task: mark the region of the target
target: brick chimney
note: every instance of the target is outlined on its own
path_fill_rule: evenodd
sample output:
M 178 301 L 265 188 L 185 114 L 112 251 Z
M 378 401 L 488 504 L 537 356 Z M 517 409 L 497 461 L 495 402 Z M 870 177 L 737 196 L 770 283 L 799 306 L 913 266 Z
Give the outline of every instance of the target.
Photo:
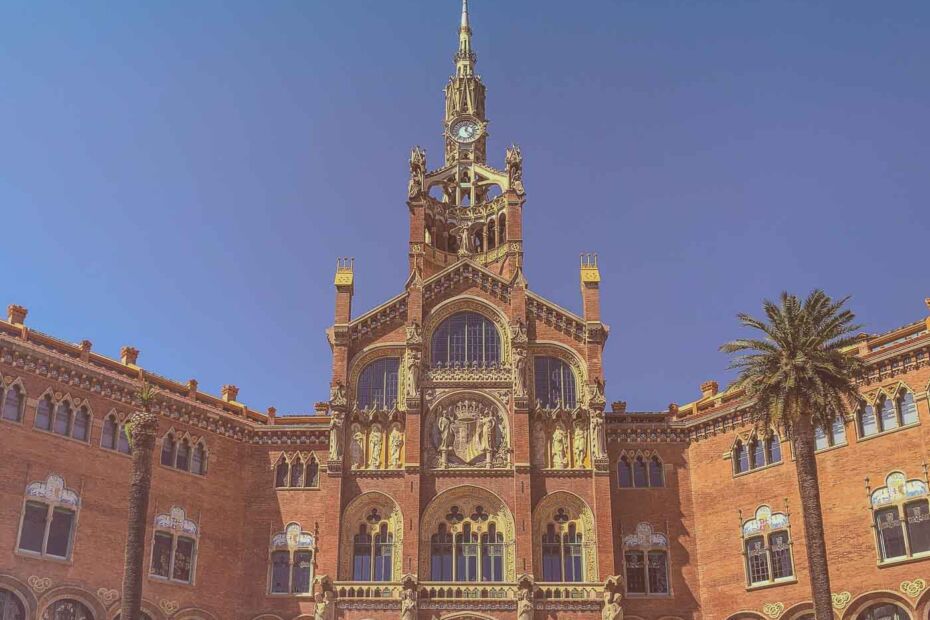
M 137 365 L 139 350 L 130 346 L 123 346 L 120 351 L 121 361 L 124 365 L 131 366 Z
M 226 402 L 235 402 L 237 398 L 239 390 L 237 386 L 231 384 L 227 384 L 222 386 L 222 399 Z
M 597 254 L 587 253 L 581 255 L 580 277 L 583 307 L 583 317 L 586 322 L 599 322 L 601 318 L 600 315 L 600 277 Z
M 79 345 L 81 353 L 81 359 L 85 361 L 89 360 L 89 355 L 92 349 L 92 342 L 86 339 L 81 341 Z
M 337 260 L 337 265 L 334 282 L 337 291 L 335 309 L 335 323 L 344 325 L 350 322 L 351 318 L 351 304 L 354 291 L 354 258 L 342 257 Z
M 197 397 L 196 396 L 198 389 L 198 381 L 195 379 L 189 379 L 187 383 L 188 393 L 188 397 L 193 399 Z
M 627 401 L 615 401 L 611 403 L 611 409 L 612 413 L 625 414 L 627 406 Z
M 8 320 L 11 324 L 18 325 L 23 325 L 28 312 L 26 308 L 22 306 L 14 304 L 10 304 L 8 307 Z
M 702 396 L 702 399 L 712 397 L 717 395 L 719 391 L 719 387 L 718 382 L 713 380 L 709 380 L 701 384 L 700 388 Z

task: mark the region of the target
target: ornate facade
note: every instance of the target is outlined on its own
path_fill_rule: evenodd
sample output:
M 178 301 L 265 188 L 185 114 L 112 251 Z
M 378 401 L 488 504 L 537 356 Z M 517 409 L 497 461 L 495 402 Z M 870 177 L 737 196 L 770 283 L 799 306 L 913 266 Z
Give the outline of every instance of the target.
M 629 412 L 621 401 L 607 406 L 602 356 L 608 332 L 599 312 L 600 272 L 595 255 L 583 255 L 579 273 L 582 314 L 568 312 L 530 290 L 523 273 L 523 159 L 519 147 L 506 148 L 501 169 L 488 164 L 486 90 L 476 72 L 467 7 L 463 7 L 454 73 L 445 87 L 444 150 L 440 166 L 430 169 L 424 149 L 411 150 L 407 202 L 410 222 L 409 275 L 399 295 L 360 316 L 353 316 L 354 262 L 340 258 L 335 275 L 335 319 L 327 334 L 332 351 L 331 390 L 312 415 L 261 414 L 239 401 L 236 386 L 223 386 L 221 398 L 201 392 L 196 381 L 173 382 L 142 367 L 137 350 L 125 346 L 118 361 L 94 352 L 91 343 L 68 344 L 26 326 L 26 309 L 13 305 L 0 332 L 0 619 L 113 620 L 118 614 L 127 502 L 129 448 L 124 425 L 141 379 L 159 388 L 154 408 L 160 418 L 146 555 L 145 614 L 149 620 L 470 619 L 806 620 L 812 617 L 800 508 L 789 441 L 780 430 L 751 427 L 742 395 L 706 382 L 697 401 L 658 412 Z M 928 479 L 930 330 L 929 318 L 879 336 L 862 336 L 857 353 L 868 363 L 860 408 L 817 437 L 836 614 L 839 620 L 930 619 L 930 483 Z

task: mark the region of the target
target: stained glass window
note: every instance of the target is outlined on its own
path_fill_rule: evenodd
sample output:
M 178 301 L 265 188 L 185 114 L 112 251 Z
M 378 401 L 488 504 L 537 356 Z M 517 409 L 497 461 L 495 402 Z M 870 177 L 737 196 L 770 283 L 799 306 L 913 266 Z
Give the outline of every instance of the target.
M 882 558 L 887 559 L 905 556 L 906 552 L 902 523 L 897 506 L 877 511 L 875 515 L 876 526 L 878 531 Z
M 387 357 L 376 360 L 365 367 L 359 377 L 356 401 L 359 408 L 378 408 L 391 409 L 396 405 L 398 390 L 398 380 L 399 358 L 393 357 Z
M 474 312 L 462 312 L 449 317 L 439 325 L 432 337 L 431 359 L 433 366 L 485 366 L 500 363 L 500 336 L 494 324 L 481 314 Z
M 576 406 L 576 389 L 575 378 L 570 366 L 560 359 L 549 357 L 534 357 L 534 375 L 535 397 L 541 404 L 543 408 L 555 408 L 559 406 L 572 409 Z
M 791 548 L 787 531 L 773 532 L 769 537 L 769 547 L 771 555 L 772 569 L 773 579 L 780 579 L 793 576 L 793 571 L 791 553 Z
M 751 584 L 764 583 L 770 581 L 769 574 L 767 553 L 765 547 L 765 539 L 761 536 L 748 538 L 745 543 L 749 578 Z
M 649 594 L 669 594 L 667 555 L 665 551 L 648 551 L 648 560 Z

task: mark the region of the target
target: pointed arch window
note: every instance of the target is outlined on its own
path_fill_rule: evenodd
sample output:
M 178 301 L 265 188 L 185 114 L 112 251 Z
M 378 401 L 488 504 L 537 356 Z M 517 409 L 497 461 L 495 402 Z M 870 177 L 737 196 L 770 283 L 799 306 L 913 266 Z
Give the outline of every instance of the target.
M 665 534 L 654 531 L 653 526 L 645 521 L 637 525 L 634 533 L 623 537 L 625 581 L 627 593 L 635 595 L 666 595 L 670 594 L 668 563 L 668 540 Z
M 649 462 L 649 479 L 651 487 L 660 487 L 664 486 L 664 474 L 663 465 L 658 456 L 652 456 Z
M 319 488 L 319 463 L 314 453 L 302 456 L 298 454 L 289 457 L 285 454 L 282 454 L 274 468 L 274 483 L 276 488 L 283 489 L 296 489 Z
M 430 573 L 433 581 L 478 582 L 498 582 L 503 580 L 503 562 L 505 541 L 497 523 L 484 510 L 482 506 L 477 506 L 469 517 L 456 506 L 452 506 L 446 517 L 446 522 L 438 525 L 435 533 L 431 535 L 431 562 Z
M 0 387 L 0 402 L 2 402 L 2 418 L 9 421 L 18 422 L 22 420 L 25 401 L 23 392 L 19 386 L 14 384 L 4 390 Z
M 361 409 L 371 408 L 380 409 L 391 409 L 396 405 L 399 383 L 399 367 L 400 359 L 396 357 L 384 357 L 373 361 L 364 368 L 359 376 L 356 393 L 356 404 Z
M 773 512 L 764 504 L 756 510 L 754 518 L 744 521 L 741 528 L 744 546 L 744 554 L 747 582 L 750 587 L 764 585 L 794 579 L 792 548 L 789 519 L 787 513 Z
M 543 582 L 584 582 L 584 554 L 583 537 L 580 524 L 577 519 L 571 520 L 565 509 L 559 508 L 553 516 L 551 522 L 547 524 L 545 532 L 542 536 L 542 554 Z
M 764 435 L 753 433 L 745 444 L 742 439 L 737 439 L 729 456 L 733 461 L 733 470 L 735 475 L 742 474 L 754 470 L 780 463 L 782 459 L 779 434 L 773 431 Z
M 80 505 L 80 499 L 77 492 L 67 488 L 63 478 L 52 473 L 45 481 L 30 483 L 26 489 L 26 498 L 19 532 L 18 551 L 32 555 L 69 559 L 71 552 L 77 511 Z
M 191 460 L 191 473 L 199 475 L 204 475 L 206 472 L 207 457 L 205 448 L 202 442 L 198 442 L 193 449 Z
M 203 439 L 197 440 L 192 447 L 192 440 L 185 436 L 179 440 L 170 432 L 163 437 L 160 461 L 162 465 L 168 467 L 202 476 L 206 474 L 208 453 Z
M 155 516 L 151 561 L 150 576 L 157 578 L 183 583 L 193 583 L 196 559 L 196 551 L 199 534 L 197 523 L 188 518 L 183 508 L 174 505 L 169 513 Z
M 120 423 L 116 415 L 111 413 L 104 420 L 101 439 L 101 447 L 110 450 L 114 450 L 124 454 L 130 454 L 130 446 L 124 423 Z
M 832 447 L 841 446 L 847 444 L 845 421 L 842 416 L 837 416 L 829 426 L 818 425 L 815 429 L 815 449 L 822 450 Z
M 190 467 L 190 442 L 185 438 L 178 442 L 177 447 L 176 468 L 183 471 L 189 471 Z
M 170 467 L 174 467 L 177 449 L 173 434 L 169 433 L 164 438 L 162 443 L 161 462 L 162 465 Z
M 444 320 L 433 333 L 431 344 L 431 362 L 433 366 L 488 366 L 500 364 L 501 344 L 500 335 L 492 322 L 477 312 L 466 311 L 455 314 Z
M 285 530 L 272 536 L 270 548 L 269 589 L 272 594 L 310 594 L 313 577 L 313 556 L 315 552 L 315 537 L 309 532 L 303 531 L 299 523 L 289 523 Z
M 55 414 L 53 426 L 53 432 L 60 435 L 66 436 L 70 435 L 72 422 L 72 409 L 69 401 L 60 401 L 55 410 Z
M 734 468 L 734 473 L 738 474 L 749 471 L 749 463 L 748 452 L 745 446 L 741 440 L 737 440 L 734 446 L 732 456 Z
M 620 488 L 641 488 L 660 487 L 664 486 L 664 468 L 661 458 L 656 454 L 651 455 L 648 451 L 643 454 L 638 453 L 634 455 L 622 454 L 618 462 L 618 480 Z
M 311 456 L 305 467 L 306 470 L 304 480 L 304 487 L 313 488 L 319 487 L 319 465 L 315 457 L 316 456 Z
M 359 525 L 358 532 L 353 539 L 353 564 L 352 568 L 354 581 L 365 581 L 386 582 L 391 581 L 393 576 L 394 534 L 388 521 L 384 519 L 377 508 L 373 508 L 366 516 L 365 522 Z
M 624 455 L 618 460 L 618 468 L 619 486 L 622 488 L 629 488 L 633 487 L 633 481 L 632 466 L 628 457 Z
M 636 456 L 633 462 L 633 479 L 635 487 L 643 488 L 649 486 L 647 468 L 643 456 Z
M 36 408 L 36 414 L 34 424 L 36 428 L 49 431 L 52 429 L 52 416 L 54 409 L 53 403 L 51 395 L 46 395 L 39 399 Z
M 304 472 L 303 469 L 303 463 L 299 455 L 291 462 L 290 475 L 290 487 L 302 487 L 302 480 Z
M 574 373 L 567 363 L 557 358 L 551 357 L 534 357 L 534 378 L 535 398 L 542 408 L 551 409 L 562 407 L 573 410 L 576 406 L 576 385 Z
M 908 480 L 903 472 L 897 471 L 886 476 L 885 486 L 875 490 L 870 495 L 878 557 L 880 562 L 899 560 L 926 554 L 930 551 L 930 494 L 927 480 L 914 479 Z
M 285 488 L 288 486 L 289 474 L 289 465 L 282 455 L 275 469 L 275 488 Z
M 902 388 L 894 399 L 881 395 L 874 405 L 864 403 L 860 406 L 857 416 L 860 437 L 865 437 L 918 423 L 918 414 L 915 399 L 913 393 Z

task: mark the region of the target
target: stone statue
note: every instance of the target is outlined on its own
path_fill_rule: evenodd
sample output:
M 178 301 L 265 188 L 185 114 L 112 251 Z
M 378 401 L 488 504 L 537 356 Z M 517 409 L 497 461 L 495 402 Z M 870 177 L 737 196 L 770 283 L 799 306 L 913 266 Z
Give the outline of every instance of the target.
M 572 447 L 575 467 L 580 468 L 584 466 L 584 461 L 587 451 L 587 446 L 588 442 L 586 425 L 584 418 L 580 418 L 575 421 L 574 425 L 572 441 Z
M 332 590 L 328 590 L 324 592 L 317 592 L 314 598 L 315 602 L 314 607 L 314 620 L 332 620 L 334 616 L 334 594 Z
M 594 458 L 603 458 L 607 456 L 606 447 L 606 438 L 604 424 L 604 412 L 594 411 L 591 416 L 591 433 L 592 449 Z
M 395 424 L 392 428 L 389 441 L 389 466 L 392 468 L 399 468 L 401 465 L 401 453 L 404 442 L 404 435 L 399 426 Z
M 521 589 L 518 595 L 517 608 L 517 620 L 533 620 L 534 616 L 534 602 L 532 596 L 532 592 L 530 588 L 521 588 Z
M 425 151 L 418 146 L 412 149 L 409 162 L 410 166 L 410 178 L 408 184 L 408 197 L 413 198 L 423 191 L 424 178 L 426 167 L 426 156 Z
M 422 333 L 420 323 L 414 320 L 411 324 L 406 327 L 406 344 L 422 344 Z
M 468 256 L 472 254 L 469 230 L 470 230 L 469 224 L 465 223 L 454 226 L 449 232 L 459 237 L 459 241 L 458 256 Z
M 371 469 L 381 469 L 381 460 L 383 448 L 383 433 L 379 425 L 373 425 L 370 430 L 369 437 L 369 448 L 368 467 Z
M 413 588 L 405 588 L 401 596 L 400 620 L 416 620 L 417 616 L 417 602 L 416 593 Z
M 521 348 L 514 347 L 512 352 L 515 378 L 514 389 L 514 395 L 517 399 L 525 397 L 527 393 L 527 389 L 526 385 L 527 381 L 527 351 L 521 347 Z
M 329 460 L 338 461 L 342 460 L 343 446 L 343 433 L 344 421 L 342 412 L 334 412 L 330 424 L 330 435 Z
M 442 451 L 451 448 L 453 437 L 453 421 L 448 409 L 442 412 L 438 420 L 438 426 L 440 438 L 439 447 Z
M 620 603 L 622 596 L 619 592 L 604 591 L 604 605 L 602 611 L 602 620 L 623 620 L 624 613 Z
M 345 387 L 340 383 L 338 382 L 331 386 L 330 404 L 334 406 L 346 406 L 346 396 Z
M 420 352 L 412 349 L 407 351 L 406 361 L 408 397 L 414 397 L 418 395 L 419 391 L 420 357 Z
M 365 434 L 357 424 L 353 428 L 353 440 L 350 449 L 350 457 L 352 469 L 360 469 L 364 468 L 365 460 L 364 456 L 365 452 L 365 445 L 366 441 Z
M 528 336 L 526 322 L 519 318 L 510 323 L 513 343 L 524 343 L 528 341 Z
M 508 174 L 509 182 L 509 187 L 519 194 L 525 193 L 522 178 L 522 152 L 518 146 L 514 145 L 506 149 L 505 160 L 506 169 Z
M 547 439 L 542 421 L 536 421 L 533 425 L 533 437 L 532 444 L 533 452 L 537 465 L 544 468 L 547 466 Z
M 488 412 L 480 421 L 479 432 L 479 444 L 483 452 L 492 454 L 495 449 L 496 438 L 495 434 L 497 421 L 492 413 Z
M 566 469 L 568 465 L 566 455 L 567 444 L 566 437 L 566 433 L 563 425 L 559 422 L 554 431 L 552 437 L 552 467 L 556 469 Z

